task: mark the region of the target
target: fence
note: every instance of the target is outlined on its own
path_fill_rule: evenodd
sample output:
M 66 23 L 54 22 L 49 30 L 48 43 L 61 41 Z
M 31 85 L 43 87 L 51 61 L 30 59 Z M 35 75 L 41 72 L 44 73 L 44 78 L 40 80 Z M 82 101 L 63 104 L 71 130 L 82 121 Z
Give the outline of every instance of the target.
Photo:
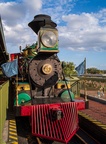
M 2 134 L 5 122 L 6 118 L 6 111 L 8 107 L 8 93 L 9 81 L 3 82 L 4 81 L 0 81 L 0 144 L 5 144 L 5 142 L 3 142 L 2 136 L 3 138 Z
M 85 93 L 86 90 L 86 94 L 89 95 L 94 96 L 100 98 L 106 98 L 106 77 L 81 77 L 80 80 L 80 93 L 83 94 Z M 100 92 L 100 96 L 100 97 L 99 97 L 98 93 L 99 94 Z

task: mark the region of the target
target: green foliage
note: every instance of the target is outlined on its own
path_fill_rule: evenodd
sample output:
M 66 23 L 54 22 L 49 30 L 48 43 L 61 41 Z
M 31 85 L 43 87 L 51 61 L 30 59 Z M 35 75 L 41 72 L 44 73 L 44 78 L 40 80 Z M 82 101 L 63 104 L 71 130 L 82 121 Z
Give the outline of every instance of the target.
M 91 67 L 93 68 L 88 68 L 87 71 L 88 74 L 103 74 L 104 72 L 103 71 L 96 68 Z
M 80 77 L 80 88 L 83 89 L 84 89 L 85 85 L 86 87 L 86 89 L 89 90 L 99 90 L 101 86 L 105 88 L 106 91 L 106 84 L 105 86 L 106 80 L 106 78 L 104 77 Z
M 63 71 L 66 77 L 71 77 L 69 76 L 74 75 L 78 73 L 75 71 L 75 66 L 73 62 L 67 62 L 63 61 L 62 63 L 63 67 Z
M 102 70 L 104 74 L 106 74 L 106 70 Z

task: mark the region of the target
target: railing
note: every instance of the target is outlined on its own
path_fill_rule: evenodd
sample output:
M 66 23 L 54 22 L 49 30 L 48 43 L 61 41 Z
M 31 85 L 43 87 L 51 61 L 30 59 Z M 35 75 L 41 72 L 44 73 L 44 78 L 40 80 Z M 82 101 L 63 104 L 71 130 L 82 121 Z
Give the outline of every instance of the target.
M 86 95 L 93 96 L 94 97 L 106 99 L 106 77 L 81 77 L 80 80 L 80 93 Z
M 9 81 L 3 82 L 4 81 L 0 81 L 0 144 L 5 144 L 5 142 L 3 142 L 3 135 L 2 134 L 5 122 L 6 118 L 6 111 L 8 107 L 8 93 Z

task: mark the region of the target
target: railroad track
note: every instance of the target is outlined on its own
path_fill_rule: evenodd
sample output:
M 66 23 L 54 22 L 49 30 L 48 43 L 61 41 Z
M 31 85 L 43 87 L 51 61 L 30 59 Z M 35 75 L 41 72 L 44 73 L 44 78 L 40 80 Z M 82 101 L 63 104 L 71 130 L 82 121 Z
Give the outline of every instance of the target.
M 72 142 L 69 143 L 72 144 L 99 144 L 101 143 L 96 140 L 90 135 L 85 131 L 84 130 L 80 128 L 74 137 L 73 136 Z
M 105 125 L 101 125 L 97 123 L 99 122 L 92 119 L 87 115 L 82 112 L 79 112 L 80 116 L 79 114 L 79 119 L 80 123 L 79 123 L 81 128 L 85 130 L 78 129 L 80 130 L 77 133 L 71 140 L 68 144 L 104 144 L 105 141 L 106 143 L 106 127 Z M 54 144 L 63 144 L 58 142 L 54 142 L 52 143 L 51 141 L 49 142 L 43 141 L 43 142 L 38 138 L 32 136 L 31 133 L 31 126 L 29 124 L 29 120 L 28 118 L 20 117 L 21 118 L 16 118 L 17 129 L 18 137 L 18 144 L 51 144 L 51 143 Z M 92 134 L 92 138 L 89 134 L 88 133 Z M 86 117 L 83 116 L 85 115 Z M 83 114 L 80 114 L 81 113 Z M 95 140 L 96 139 L 98 140 Z
M 81 127 L 85 130 L 79 129 L 79 131 L 77 133 L 71 140 L 68 144 L 101 144 L 99 143 L 103 144 L 106 143 L 106 125 L 99 124 L 101 123 L 92 119 L 87 115 L 81 112 L 83 114 L 79 115 L 80 124 L 80 128 Z M 28 118 L 20 117 L 18 118 L 16 118 L 17 131 L 18 135 L 18 143 L 16 144 L 52 144 L 50 143 L 55 144 L 61 144 L 63 143 L 55 142 L 43 142 L 38 138 L 32 136 L 31 133 L 31 128 L 29 124 L 29 120 Z M 16 138 L 12 137 L 13 138 L 9 140 L 11 140 L 17 142 Z M 92 134 L 92 138 L 91 136 L 87 133 L 91 133 Z M 12 124 L 14 127 L 14 123 L 10 121 Z M 94 139 L 94 136 L 97 140 L 98 138 L 98 141 Z M 14 137 L 14 133 L 12 133 L 13 135 Z M 85 115 L 86 117 L 83 116 Z
M 31 131 L 30 126 L 28 122 L 28 118 L 27 120 L 23 118 L 19 119 L 21 118 L 17 118 L 16 120 L 17 126 L 18 140 L 18 144 L 63 144 L 59 142 L 55 142 L 49 141 L 50 142 L 40 140 L 39 138 L 34 137 L 31 135 Z M 92 137 L 86 132 L 80 128 L 77 133 L 71 140 L 68 144 L 100 144 L 99 142 Z

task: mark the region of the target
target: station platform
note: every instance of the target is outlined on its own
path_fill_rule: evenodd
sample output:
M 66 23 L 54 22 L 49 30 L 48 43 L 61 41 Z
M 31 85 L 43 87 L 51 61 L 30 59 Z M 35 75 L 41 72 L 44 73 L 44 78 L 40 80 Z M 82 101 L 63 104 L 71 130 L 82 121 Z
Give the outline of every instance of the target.
M 91 121 L 96 123 L 100 126 L 102 126 L 100 127 L 106 130 L 106 99 L 102 97 L 100 98 L 96 97 L 98 96 L 87 95 L 87 99 L 89 102 L 89 108 L 81 111 L 80 114 L 84 116 L 89 119 L 91 119 Z M 81 97 L 84 98 L 84 96 L 82 93 L 80 99 Z
M 3 138 L 2 138 L 4 143 L 2 144 L 18 144 L 17 130 L 15 118 L 14 118 L 13 114 L 10 114 L 5 121 L 3 132 L 2 134 Z
M 6 143 L 8 140 L 8 128 L 9 122 L 10 121 L 6 120 L 4 125 L 3 134 L 2 133 L 3 138 L 2 138 L 4 143 Z

